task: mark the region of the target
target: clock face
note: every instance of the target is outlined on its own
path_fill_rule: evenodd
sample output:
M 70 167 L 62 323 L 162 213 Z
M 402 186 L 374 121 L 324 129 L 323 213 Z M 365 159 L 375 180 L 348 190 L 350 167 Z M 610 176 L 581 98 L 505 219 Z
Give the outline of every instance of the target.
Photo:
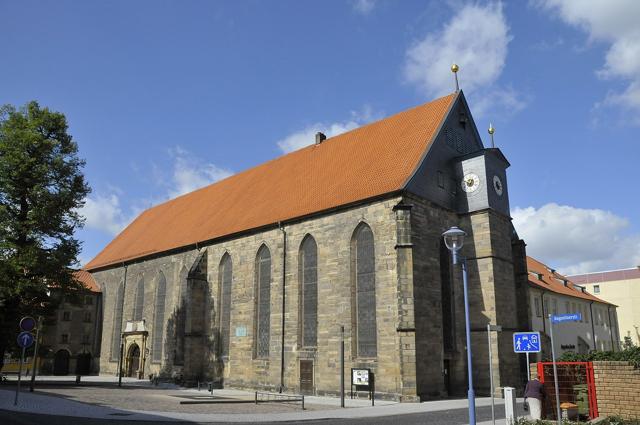
M 503 192 L 503 185 L 501 179 L 496 175 L 494 175 L 493 178 L 493 185 L 494 189 L 498 196 L 502 196 Z
M 461 184 L 462 188 L 465 192 L 470 193 L 476 191 L 479 187 L 480 183 L 480 179 L 476 174 L 470 173 L 464 176 L 462 181 Z

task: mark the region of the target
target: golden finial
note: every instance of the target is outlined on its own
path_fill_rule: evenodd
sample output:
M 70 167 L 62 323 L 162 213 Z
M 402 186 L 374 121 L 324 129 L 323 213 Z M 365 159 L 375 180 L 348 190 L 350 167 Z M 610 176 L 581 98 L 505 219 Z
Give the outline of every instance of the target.
M 458 80 L 457 73 L 459 70 L 459 66 L 456 64 L 454 62 L 451 66 L 451 70 L 454 74 L 455 78 L 456 90 L 454 91 L 458 92 L 459 90 L 459 85 Z
M 491 122 L 488 129 L 488 133 L 490 134 L 491 138 L 491 142 L 492 148 L 495 148 L 494 139 L 495 128 L 493 126 Z

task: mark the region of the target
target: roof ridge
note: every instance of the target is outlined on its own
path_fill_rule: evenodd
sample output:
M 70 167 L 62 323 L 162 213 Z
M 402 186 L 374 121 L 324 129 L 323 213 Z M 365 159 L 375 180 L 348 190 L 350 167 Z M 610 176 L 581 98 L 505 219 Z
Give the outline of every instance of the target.
M 299 218 L 387 195 L 404 189 L 407 179 L 423 161 L 423 153 L 429 149 L 456 99 L 455 93 L 413 107 L 332 137 L 318 145 L 312 144 L 284 154 L 243 170 L 228 177 L 145 209 L 96 256 L 85 267 L 92 270 L 190 245 L 260 228 L 277 222 Z
M 311 142 L 311 144 L 283 154 L 247 168 L 224 178 L 210 183 L 205 186 L 195 189 L 191 191 L 163 201 L 144 210 L 138 216 L 138 217 L 148 211 L 176 200 L 211 187 L 212 186 L 245 173 L 268 165 L 305 150 L 317 148 L 319 146 Z M 410 112 L 451 96 L 456 96 L 459 94 L 454 92 L 444 96 L 439 97 L 428 102 L 416 105 L 408 109 L 399 111 L 387 116 L 349 130 L 328 138 L 323 141 L 321 145 L 331 142 L 335 143 L 335 139 L 348 135 L 354 132 L 362 130 L 386 120 L 391 119 L 399 115 Z M 133 223 L 134 219 L 130 224 Z

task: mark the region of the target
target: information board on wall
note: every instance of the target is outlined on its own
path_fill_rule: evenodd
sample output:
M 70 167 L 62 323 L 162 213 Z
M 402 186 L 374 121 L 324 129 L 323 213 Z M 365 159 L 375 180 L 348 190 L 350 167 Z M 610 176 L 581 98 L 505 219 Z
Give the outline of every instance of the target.
M 369 369 L 352 369 L 352 385 L 363 386 L 370 386 Z

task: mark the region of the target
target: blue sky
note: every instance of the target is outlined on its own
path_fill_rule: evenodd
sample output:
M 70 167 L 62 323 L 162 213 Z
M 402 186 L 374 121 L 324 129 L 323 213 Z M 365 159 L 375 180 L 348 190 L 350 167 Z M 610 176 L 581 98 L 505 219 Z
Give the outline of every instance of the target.
M 454 91 L 450 63 L 460 64 L 459 77 L 482 135 L 491 121 L 494 125 L 496 142 L 512 164 L 508 175 L 512 212 L 517 229 L 527 242 L 529 253 L 564 272 L 580 272 L 640 265 L 640 206 L 638 182 L 640 101 L 640 2 L 630 0 L 608 1 L 553 0 L 498 2 L 360 0 L 356 1 L 109 1 L 1 1 L 0 6 L 0 34 L 3 40 L 0 71 L 0 102 L 21 105 L 32 99 L 65 114 L 86 164 L 85 173 L 93 190 L 83 211 L 88 221 L 78 235 L 84 242 L 83 263 L 92 258 L 139 212 L 152 205 L 250 167 L 310 142 L 318 129 L 333 135 Z

